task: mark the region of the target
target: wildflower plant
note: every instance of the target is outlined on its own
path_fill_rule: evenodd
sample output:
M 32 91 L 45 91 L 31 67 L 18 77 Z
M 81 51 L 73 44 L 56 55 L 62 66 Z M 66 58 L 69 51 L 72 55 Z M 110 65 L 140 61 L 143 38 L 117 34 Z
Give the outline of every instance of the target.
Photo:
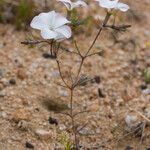
M 75 2 L 71 2 L 71 0 L 57 0 L 57 2 L 60 2 L 66 6 L 67 10 L 66 17 L 65 17 L 58 13 L 54 11 L 47 12 L 42 13 L 37 16 L 34 17 L 31 23 L 31 27 L 35 29 L 40 30 L 42 39 L 40 40 L 28 40 L 21 43 L 24 44 L 34 44 L 47 43 L 50 47 L 50 51 L 51 55 L 55 58 L 58 68 L 62 82 L 62 84 L 58 84 L 61 86 L 68 89 L 70 92 L 70 109 L 68 113 L 63 113 L 68 116 L 69 116 L 71 120 L 72 130 L 72 134 L 74 138 L 74 148 L 78 150 L 79 148 L 79 136 L 77 126 L 75 122 L 75 118 L 82 113 L 84 113 L 87 111 L 81 111 L 75 112 L 74 109 L 74 93 L 77 87 L 83 83 L 89 81 L 89 78 L 83 78 L 81 74 L 81 71 L 83 67 L 83 65 L 87 58 L 100 53 L 98 52 L 93 52 L 92 50 L 97 40 L 101 34 L 104 28 L 111 28 L 112 30 L 116 30 L 120 31 L 125 30 L 131 26 L 129 25 L 120 25 L 116 26 L 114 21 L 112 25 L 108 24 L 110 17 L 114 17 L 113 12 L 120 10 L 120 11 L 125 12 L 129 9 L 129 6 L 125 4 L 119 2 L 119 0 L 95 0 L 95 4 L 96 3 L 100 5 L 99 6 L 106 9 L 106 15 L 95 36 L 93 39 L 92 43 L 88 46 L 86 51 L 83 55 L 83 51 L 79 49 L 78 43 L 74 38 L 74 34 L 71 30 L 71 29 L 74 24 L 72 18 L 70 17 L 72 12 L 75 10 L 77 11 L 77 8 L 81 6 L 83 7 L 87 7 L 88 6 L 84 1 L 80 0 L 79 0 Z M 67 52 L 64 54 L 68 55 L 72 54 L 77 56 L 79 57 L 81 61 L 76 73 L 72 79 L 71 83 L 66 80 L 63 74 L 61 66 L 60 57 L 59 57 L 62 52 Z M 70 38 L 73 42 L 75 47 L 75 51 L 71 51 L 66 48 L 62 47 L 63 41 Z M 76 24 L 77 27 L 80 24 Z M 70 76 L 72 77 L 71 73 Z M 73 36 L 72 38 L 70 37 Z

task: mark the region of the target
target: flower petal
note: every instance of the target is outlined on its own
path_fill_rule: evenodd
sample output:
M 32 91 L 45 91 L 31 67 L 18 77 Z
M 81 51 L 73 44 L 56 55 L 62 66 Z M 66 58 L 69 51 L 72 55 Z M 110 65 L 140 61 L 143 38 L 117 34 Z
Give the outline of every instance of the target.
M 41 13 L 37 16 L 35 16 L 31 22 L 30 26 L 35 29 L 39 29 L 40 30 L 44 28 L 48 28 L 50 26 L 52 17 L 55 12 L 56 11 L 50 11 L 52 12 L 45 13 Z
M 69 11 L 71 8 L 72 2 L 69 0 L 58 0 L 58 1 L 63 3 L 67 8 Z
M 54 19 L 52 25 L 54 29 L 58 28 L 68 23 L 70 23 L 70 21 L 68 20 L 63 16 L 58 13 L 55 13 L 53 17 L 54 17 Z
M 72 9 L 76 7 L 77 7 L 81 6 L 86 7 L 87 5 L 84 1 L 80 0 L 76 2 L 75 2 L 73 6 L 72 5 L 73 8 Z
M 71 28 L 69 26 L 65 25 L 60 27 L 56 29 L 55 30 L 55 31 L 61 34 L 67 38 L 70 38 L 72 33 L 71 30 Z
M 120 9 L 118 10 L 125 12 L 129 9 L 129 6 L 126 4 L 122 3 L 118 3 L 116 7 L 116 9 Z
M 59 32 L 55 38 L 55 40 L 59 41 L 59 42 L 66 39 L 66 37 L 62 34 L 60 33 Z
M 104 8 L 110 9 L 115 8 L 118 2 L 118 0 L 95 0 L 98 1 L 100 6 Z
M 43 29 L 41 31 L 41 36 L 45 39 L 52 39 L 56 38 L 57 34 L 56 32 L 52 31 L 47 28 Z

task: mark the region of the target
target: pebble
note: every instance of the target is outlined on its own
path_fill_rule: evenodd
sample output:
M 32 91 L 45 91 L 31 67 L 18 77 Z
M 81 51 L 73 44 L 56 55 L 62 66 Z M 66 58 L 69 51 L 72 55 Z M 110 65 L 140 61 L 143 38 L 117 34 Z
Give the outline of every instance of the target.
M 48 138 L 52 137 L 52 133 L 49 131 L 48 131 L 41 129 L 37 129 L 35 132 L 35 134 L 41 138 L 42 139 L 50 139 Z
M 83 128 L 83 129 L 81 129 L 82 127 L 79 127 L 79 132 L 81 135 L 89 135 L 89 134 L 93 134 L 91 132 L 90 133 L 88 128 Z M 81 129 L 81 130 L 80 129 Z
M 94 77 L 96 83 L 99 84 L 100 84 L 101 80 L 100 75 L 99 77 L 98 75 Z
M 2 97 L 6 96 L 6 92 L 4 91 L 0 91 L 0 97 Z
M 1 112 L 0 113 L 0 117 L 4 118 L 5 120 L 7 117 L 7 113 L 3 111 Z
M 0 85 L 0 91 L 4 89 L 4 86 L 1 82 Z
M 128 146 L 124 149 L 127 150 L 133 150 L 133 147 Z
M 60 130 L 62 131 L 66 130 L 66 126 L 64 124 L 60 124 L 59 127 Z
M 59 95 L 65 97 L 69 96 L 68 92 L 64 90 L 60 89 L 59 90 Z
M 24 62 L 22 58 L 20 57 L 16 57 L 18 58 L 14 58 L 16 59 L 14 60 L 18 67 L 23 67 Z
M 146 84 L 142 84 L 141 87 L 142 91 L 143 90 L 147 89 L 147 85 Z
M 10 79 L 9 82 L 11 85 L 15 85 L 16 84 L 16 80 L 14 79 Z
M 143 90 L 142 89 L 142 93 L 145 95 L 146 95 L 150 94 L 150 89 L 148 88 Z
M 150 120 L 150 108 L 146 110 L 146 115 Z
M 26 148 L 30 149 L 34 149 L 34 147 L 31 143 L 27 142 L 26 141 L 25 146 Z
M 5 74 L 3 70 L 1 68 L 0 70 L 0 79 L 4 77 Z
M 98 90 L 98 94 L 100 98 L 105 98 L 106 96 L 99 87 Z
M 27 121 L 23 120 L 19 121 L 18 125 L 17 125 L 19 129 L 24 130 L 22 131 L 27 131 L 28 129 L 29 123 Z
M 128 115 L 125 117 L 125 121 L 128 127 L 131 127 L 137 122 L 138 118 L 137 116 L 133 115 Z
M 3 86 L 8 86 L 9 85 L 9 81 L 5 78 L 2 78 L 0 81 L 1 84 L 3 84 Z
M 50 124 L 55 125 L 57 126 L 58 124 L 58 120 L 54 118 L 50 117 L 49 118 L 48 120 Z
M 49 76 L 54 78 L 58 78 L 60 75 L 58 70 L 55 70 L 51 72 Z
M 56 59 L 56 56 L 52 55 L 49 53 L 43 53 L 42 56 L 43 58 L 48 59 Z

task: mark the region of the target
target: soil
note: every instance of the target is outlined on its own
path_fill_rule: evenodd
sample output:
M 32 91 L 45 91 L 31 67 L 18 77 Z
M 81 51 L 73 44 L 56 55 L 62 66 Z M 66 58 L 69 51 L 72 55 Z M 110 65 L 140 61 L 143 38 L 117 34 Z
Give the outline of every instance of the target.
M 85 124 L 87 125 L 79 131 L 79 137 L 82 150 L 145 150 L 150 149 L 150 84 L 146 83 L 143 76 L 143 69 L 150 69 L 150 32 L 149 28 L 150 24 L 150 0 L 145 0 L 141 1 L 138 0 L 134 1 L 127 1 L 132 10 L 125 14 L 123 13 L 119 14 L 124 23 L 133 25 L 128 31 L 119 35 L 119 41 L 115 44 L 111 29 L 104 30 L 95 45 L 93 51 L 99 51 L 103 50 L 103 53 L 88 58 L 84 64 L 81 74 L 94 80 L 82 85 L 77 88 L 74 94 L 74 112 L 89 110 L 88 112 L 78 115 L 75 122 L 79 129 Z M 42 44 L 35 46 L 26 46 L 21 44 L 30 34 L 33 29 L 29 29 L 29 31 L 17 31 L 13 25 L 7 24 L 0 24 L 0 150 L 23 150 L 27 149 L 44 150 L 63 150 L 62 137 L 67 136 L 72 140 L 71 131 L 71 121 L 63 112 L 69 111 L 69 102 L 70 92 L 57 84 L 62 84 L 55 59 L 47 57 L 43 57 L 43 53 L 48 53 L 49 49 L 48 45 Z M 65 80 L 69 80 L 69 74 L 68 69 L 76 75 L 80 59 L 71 54 L 65 52 L 61 55 L 62 69 Z M 94 26 L 91 32 L 91 25 L 86 30 L 80 29 L 76 36 L 80 50 L 84 53 L 92 41 L 98 29 Z M 62 45 L 73 51 L 75 48 L 70 40 L 62 42 Z M 134 127 L 129 123 L 128 116 L 131 121 L 135 121 Z M 95 14 L 94 9 L 95 5 L 91 4 L 93 16 Z M 97 14 L 105 14 L 102 8 Z M 81 33 L 86 31 L 86 37 Z M 102 19 L 102 16 L 94 16 Z M 134 128 L 127 129 L 132 126 Z

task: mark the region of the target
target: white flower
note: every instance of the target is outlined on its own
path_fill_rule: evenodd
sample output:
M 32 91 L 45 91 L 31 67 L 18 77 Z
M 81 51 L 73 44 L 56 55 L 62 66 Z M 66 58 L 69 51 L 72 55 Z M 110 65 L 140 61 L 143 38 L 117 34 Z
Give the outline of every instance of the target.
M 77 2 L 72 2 L 69 0 L 56 0 L 60 2 L 61 2 L 66 6 L 68 10 L 71 10 L 77 7 L 83 6 L 84 7 L 88 6 L 87 5 L 84 1 L 80 0 L 76 1 Z
M 41 31 L 41 36 L 45 39 L 50 39 L 61 40 L 66 38 L 70 38 L 71 36 L 71 30 L 69 26 L 65 25 L 66 24 L 71 22 L 69 21 L 64 17 L 54 11 L 51 11 L 47 13 L 41 13 L 37 16 L 34 17 L 30 25 L 32 28 L 37 29 Z
M 118 0 L 95 0 L 98 1 L 100 6 L 108 9 L 119 9 L 121 11 L 126 12 L 129 8 L 130 7 L 126 4 L 118 2 L 120 1 Z

